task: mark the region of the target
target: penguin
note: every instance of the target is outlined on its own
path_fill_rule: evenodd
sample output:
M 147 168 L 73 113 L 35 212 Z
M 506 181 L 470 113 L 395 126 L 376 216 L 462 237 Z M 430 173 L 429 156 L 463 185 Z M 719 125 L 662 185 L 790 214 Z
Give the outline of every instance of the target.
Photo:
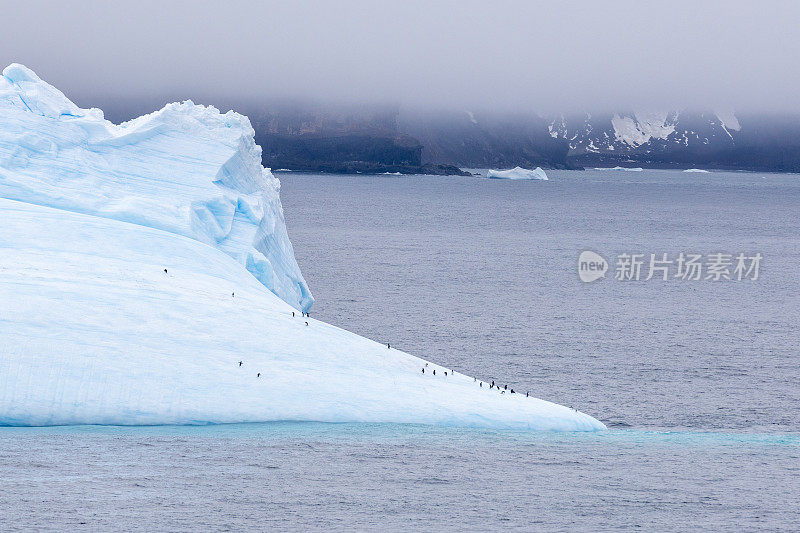
M 239 367 L 241 367 L 243 363 L 241 362 L 243 361 L 239 361 Z
M 424 366 L 422 369 L 422 374 L 426 373 L 425 372 Z
M 257 378 L 260 378 L 260 373 L 257 373 Z
M 433 371 L 433 375 L 436 375 L 436 372 L 434 368 Z
M 165 274 L 169 272 L 168 271 L 165 267 L 164 272 Z

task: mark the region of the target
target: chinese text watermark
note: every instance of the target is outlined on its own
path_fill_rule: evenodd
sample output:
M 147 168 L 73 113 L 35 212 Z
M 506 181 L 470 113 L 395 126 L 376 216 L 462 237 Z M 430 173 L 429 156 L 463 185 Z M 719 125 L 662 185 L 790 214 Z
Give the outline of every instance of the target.
M 692 281 L 729 281 L 758 280 L 759 271 L 763 257 L 761 253 L 750 254 L 742 253 L 735 254 L 718 252 L 705 254 L 681 252 L 672 256 L 666 253 L 623 253 L 618 255 L 613 265 L 613 276 L 616 281 L 648 281 L 654 279 L 666 281 L 672 279 Z M 607 271 L 611 270 L 609 263 L 598 253 L 586 250 L 580 254 L 578 262 L 578 272 L 582 282 L 591 282 L 605 276 Z

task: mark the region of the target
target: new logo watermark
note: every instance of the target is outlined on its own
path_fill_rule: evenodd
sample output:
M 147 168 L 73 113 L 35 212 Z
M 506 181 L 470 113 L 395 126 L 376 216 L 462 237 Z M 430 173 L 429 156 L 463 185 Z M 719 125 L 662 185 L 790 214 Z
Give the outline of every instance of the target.
M 578 262 L 578 271 L 581 281 L 586 283 L 591 282 L 603 277 L 608 270 L 608 264 L 604 258 L 595 252 L 589 250 L 581 252 Z
M 717 252 L 706 254 L 681 252 L 675 256 L 670 257 L 668 253 L 624 253 L 617 255 L 614 265 L 614 279 L 620 281 L 648 281 L 652 279 L 659 279 L 664 281 L 676 279 L 691 281 L 730 281 L 757 280 L 763 256 L 760 252 L 750 255 L 743 253 L 738 254 Z M 604 277 L 609 268 L 609 263 L 598 253 L 589 250 L 581 252 L 578 261 L 578 273 L 581 281 L 588 283 Z

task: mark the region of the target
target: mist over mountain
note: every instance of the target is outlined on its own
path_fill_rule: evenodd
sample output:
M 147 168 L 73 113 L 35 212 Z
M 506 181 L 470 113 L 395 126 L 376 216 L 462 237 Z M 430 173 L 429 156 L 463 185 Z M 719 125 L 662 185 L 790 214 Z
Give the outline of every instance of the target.
M 453 167 L 578 167 L 586 165 L 627 164 L 662 166 L 707 165 L 723 168 L 798 170 L 796 133 L 800 103 L 797 98 L 800 4 L 792 2 L 710 1 L 553 3 L 541 1 L 425 1 L 257 2 L 238 0 L 222 3 L 155 2 L 118 3 L 90 0 L 73 5 L 31 0 L 4 11 L 0 42 L 0 63 L 24 63 L 58 86 L 79 105 L 101 107 L 115 123 L 160 108 L 168 102 L 187 100 L 246 113 L 254 124 L 267 166 L 337 172 L 458 172 Z
M 396 102 L 412 108 L 512 112 L 564 113 L 641 109 L 726 108 L 755 113 L 800 111 L 795 89 L 800 82 L 798 25 L 800 6 L 797 2 L 755 2 L 751 0 L 643 2 L 638 1 L 557 3 L 531 0 L 475 1 L 428 1 L 416 0 L 255 2 L 246 0 L 195 3 L 143 0 L 133 3 L 87 0 L 76 4 L 31 0 L 16 3 L 3 11 L 3 30 L 0 34 L 0 63 L 23 62 L 67 93 L 80 105 L 107 106 L 111 98 L 150 98 L 161 95 L 218 104 L 234 97 L 258 103 L 270 98 L 329 100 L 346 104 Z
M 261 103 L 228 101 L 214 104 L 229 107 L 248 115 L 256 132 L 256 141 L 263 149 L 263 165 L 275 169 L 332 172 L 459 174 L 460 169 L 534 167 L 575 169 L 598 166 L 639 166 L 657 168 L 700 168 L 800 172 L 800 113 L 737 113 L 730 110 L 618 110 L 613 112 L 551 113 L 419 109 L 399 104 L 343 103 L 270 98 Z M 111 121 L 120 122 L 149 111 L 149 101 L 131 99 L 114 101 L 106 114 Z

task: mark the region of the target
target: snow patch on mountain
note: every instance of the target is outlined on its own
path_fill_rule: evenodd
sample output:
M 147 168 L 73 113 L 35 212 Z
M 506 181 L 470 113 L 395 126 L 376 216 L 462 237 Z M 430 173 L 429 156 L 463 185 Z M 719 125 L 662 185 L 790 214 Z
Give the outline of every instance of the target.
M 740 131 L 741 127 L 736 117 L 732 111 L 717 111 L 715 114 L 720 123 L 721 126 L 730 139 L 733 139 L 733 135 L 729 132 L 734 131 Z
M 566 120 L 563 115 L 559 115 L 556 119 L 551 120 L 548 125 L 548 131 L 551 137 L 556 139 L 559 138 L 567 138 L 567 129 Z
M 731 131 L 741 131 L 741 126 L 735 114 L 731 111 L 716 111 L 715 113 L 717 117 L 720 121 L 723 127 Z
M 612 124 L 616 140 L 623 142 L 631 147 L 638 147 L 654 139 L 667 139 L 675 130 L 676 115 L 665 112 L 635 112 L 633 116 L 616 114 L 612 118 Z

